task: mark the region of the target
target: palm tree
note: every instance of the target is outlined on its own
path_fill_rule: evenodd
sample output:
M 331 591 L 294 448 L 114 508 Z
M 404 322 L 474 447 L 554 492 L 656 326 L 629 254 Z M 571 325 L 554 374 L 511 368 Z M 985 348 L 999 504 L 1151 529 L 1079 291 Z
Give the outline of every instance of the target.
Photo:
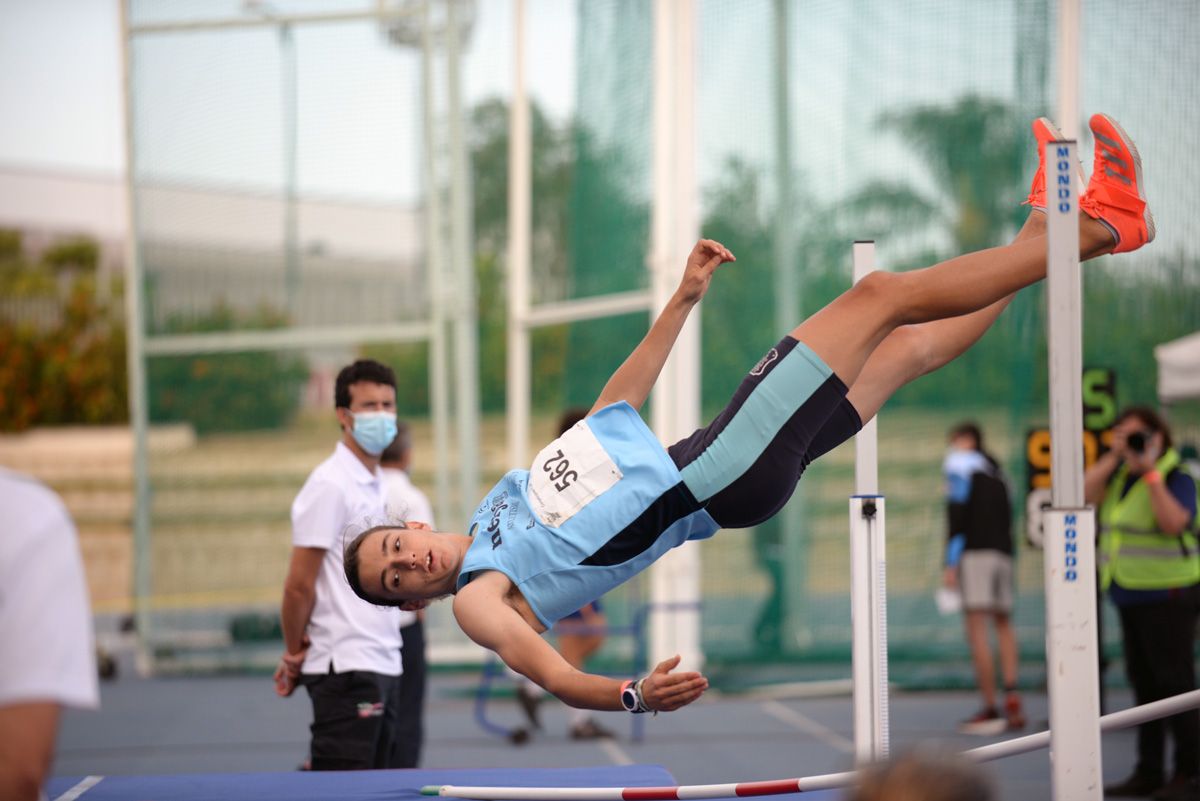
M 1008 231 L 1018 227 L 1025 214 L 1015 201 L 1022 188 L 1022 169 L 1031 146 L 1013 106 L 1003 101 L 971 94 L 962 97 L 949 106 L 918 106 L 882 113 L 877 120 L 878 128 L 896 133 L 923 159 L 939 185 L 944 188 L 951 205 L 946 221 L 957 252 L 967 252 L 998 244 Z M 903 187 L 891 189 L 884 197 L 903 200 Z M 912 190 L 907 202 L 916 202 L 921 196 Z M 944 208 L 945 204 L 922 200 L 927 206 Z

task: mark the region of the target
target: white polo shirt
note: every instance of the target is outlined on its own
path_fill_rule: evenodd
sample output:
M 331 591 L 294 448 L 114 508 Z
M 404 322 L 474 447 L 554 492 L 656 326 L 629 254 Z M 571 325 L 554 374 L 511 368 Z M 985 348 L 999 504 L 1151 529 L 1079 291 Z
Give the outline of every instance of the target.
M 343 563 L 344 536 L 348 525 L 361 526 L 366 519 L 382 520 L 386 514 L 380 471 L 369 471 L 345 444 L 339 441 L 333 454 L 312 472 L 292 505 L 293 546 L 321 548 L 326 552 L 317 578 L 316 599 L 307 630 L 311 642 L 302 670 L 306 674 L 326 674 L 333 665 L 334 672 L 361 670 L 396 676 L 401 674 L 400 650 L 401 645 L 399 609 L 372 605 L 355 595 L 345 577 Z
M 431 504 L 427 497 L 411 480 L 406 471 L 395 468 L 381 468 L 388 518 L 404 521 L 417 521 L 426 523 L 432 528 L 436 528 Z M 417 613 L 401 611 L 401 627 L 407 626 L 417 620 Z
M 75 526 L 57 495 L 33 479 L 0 468 L 0 668 L 0 706 L 17 703 L 51 701 L 75 707 L 96 708 L 99 701 L 94 639 L 88 591 Z

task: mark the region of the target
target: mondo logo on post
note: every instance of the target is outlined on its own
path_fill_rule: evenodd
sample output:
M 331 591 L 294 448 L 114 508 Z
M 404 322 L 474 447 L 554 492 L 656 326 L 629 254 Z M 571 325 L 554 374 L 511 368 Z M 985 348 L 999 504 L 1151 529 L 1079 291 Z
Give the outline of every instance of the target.
M 1078 532 L 1076 515 L 1070 514 L 1063 517 L 1064 532 L 1064 577 L 1066 582 L 1075 582 L 1078 578 Z
M 1057 189 L 1058 207 L 1060 212 L 1067 213 L 1072 210 L 1072 180 L 1069 156 L 1069 148 L 1062 146 L 1056 147 Z

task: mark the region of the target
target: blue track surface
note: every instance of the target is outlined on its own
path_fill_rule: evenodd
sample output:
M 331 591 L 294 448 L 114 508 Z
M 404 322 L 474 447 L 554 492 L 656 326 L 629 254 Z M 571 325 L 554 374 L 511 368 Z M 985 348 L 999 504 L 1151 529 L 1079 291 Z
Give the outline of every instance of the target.
M 557 786 L 659 786 L 677 784 L 671 774 L 659 765 L 629 765 L 574 768 L 527 769 L 503 768 L 460 770 L 412 770 L 339 772 L 219 773 L 148 776 L 107 776 L 78 796 L 81 801 L 129 801 L 133 798 L 160 801 L 207 801 L 212 798 L 227 801 L 378 801 L 418 801 L 423 785 Z M 46 793 L 52 801 L 76 786 L 85 777 L 57 777 L 50 782 Z
M 311 710 L 307 697 L 279 699 L 267 675 L 143 680 L 127 674 L 102 686 L 100 711 L 67 710 L 63 717 L 49 799 L 54 799 L 84 775 L 106 776 L 79 801 L 122 798 L 137 801 L 221 799 L 415 799 L 421 784 L 504 782 L 511 785 L 587 785 L 616 786 L 720 783 L 818 775 L 846 770 L 853 766 L 851 703 L 849 696 L 775 698 L 710 694 L 685 710 L 646 719 L 646 739 L 632 741 L 626 713 L 600 713 L 596 720 L 619 735 L 613 740 L 576 741 L 569 738 L 567 709 L 550 698 L 541 705 L 543 729 L 520 747 L 479 727 L 474 717 L 472 693 L 479 675 L 433 675 L 426 710 L 426 734 L 421 771 L 323 775 L 294 771 L 307 752 Z M 959 751 L 1010 737 L 979 738 L 956 734 L 957 723 L 977 709 L 980 700 L 974 692 L 893 693 L 890 712 L 893 751 L 931 744 Z M 1049 755 L 1041 750 L 986 765 L 997 782 L 999 801 L 1051 801 Z M 1136 731 L 1124 730 L 1103 737 L 1105 782 L 1123 779 L 1134 767 Z M 495 699 L 488 716 L 509 728 L 521 724 L 522 715 L 512 700 Z M 1030 732 L 1044 727 L 1047 714 L 1045 695 L 1029 691 L 1025 697 Z M 1132 704 L 1127 691 L 1111 692 L 1109 712 Z M 841 799 L 842 793 L 830 791 L 797 798 Z

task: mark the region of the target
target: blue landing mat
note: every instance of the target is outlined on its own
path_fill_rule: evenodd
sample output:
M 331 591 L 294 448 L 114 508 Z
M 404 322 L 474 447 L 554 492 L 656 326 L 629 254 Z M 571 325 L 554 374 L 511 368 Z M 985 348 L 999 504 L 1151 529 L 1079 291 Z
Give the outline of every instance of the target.
M 371 771 L 161 775 L 157 776 L 107 776 L 76 797 L 82 801 L 418 801 L 421 786 L 443 784 L 509 786 L 651 786 L 675 785 L 676 781 L 665 768 L 655 765 L 632 765 L 528 770 L 511 768 Z M 46 788 L 48 798 L 53 801 L 77 786 L 85 777 L 55 777 Z

